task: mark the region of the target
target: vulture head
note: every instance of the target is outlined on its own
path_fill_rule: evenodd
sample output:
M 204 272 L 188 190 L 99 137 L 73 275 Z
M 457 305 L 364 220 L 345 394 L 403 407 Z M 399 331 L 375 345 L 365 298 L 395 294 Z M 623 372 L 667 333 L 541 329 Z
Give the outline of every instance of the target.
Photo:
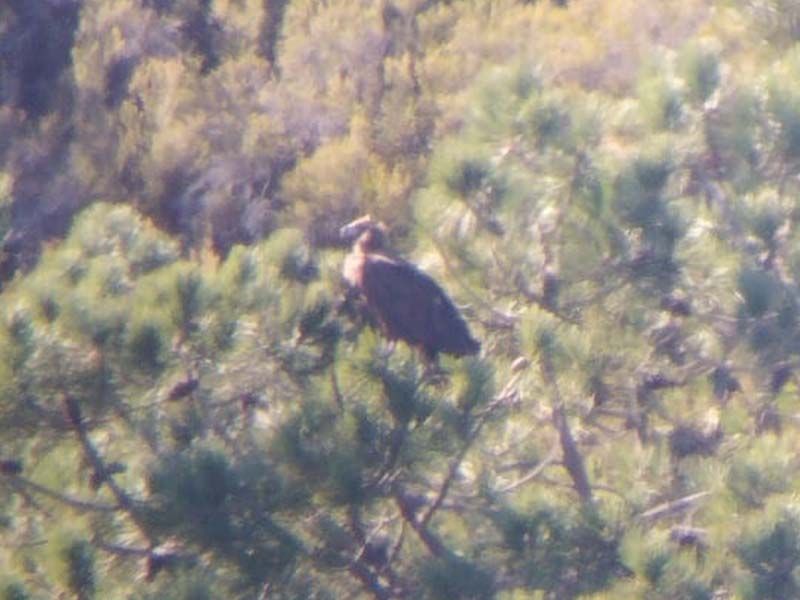
M 386 248 L 388 228 L 383 223 L 374 219 L 369 214 L 359 218 L 344 226 L 340 230 L 340 237 L 342 241 L 360 249 L 365 252 L 373 252 Z

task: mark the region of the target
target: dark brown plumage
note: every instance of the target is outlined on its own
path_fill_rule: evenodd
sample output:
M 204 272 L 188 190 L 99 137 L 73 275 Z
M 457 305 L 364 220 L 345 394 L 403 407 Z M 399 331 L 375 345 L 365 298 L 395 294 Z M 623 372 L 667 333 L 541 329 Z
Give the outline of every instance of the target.
M 346 258 L 343 270 L 345 280 L 363 299 L 371 316 L 385 337 L 393 342 L 399 339 L 420 350 L 428 361 L 435 362 L 439 353 L 461 356 L 478 353 L 481 344 L 472 337 L 466 323 L 448 296 L 432 278 L 407 261 L 391 257 L 385 253 L 386 227 L 369 216 L 365 216 L 343 227 L 340 232 L 343 239 L 353 244 L 351 253 Z

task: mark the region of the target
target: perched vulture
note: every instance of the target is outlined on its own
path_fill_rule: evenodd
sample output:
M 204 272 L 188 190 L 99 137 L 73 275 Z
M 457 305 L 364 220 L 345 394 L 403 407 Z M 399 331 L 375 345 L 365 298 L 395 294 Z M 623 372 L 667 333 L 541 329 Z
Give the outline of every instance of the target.
M 370 315 L 383 334 L 392 343 L 399 339 L 420 350 L 429 363 L 435 364 L 439 352 L 460 356 L 478 353 L 481 344 L 472 337 L 467 325 L 452 301 L 432 278 L 407 261 L 391 257 L 385 252 L 386 226 L 367 215 L 341 228 L 340 233 L 343 240 L 352 244 L 352 249 L 344 262 L 343 275 L 348 284 L 357 292 L 366 305 Z

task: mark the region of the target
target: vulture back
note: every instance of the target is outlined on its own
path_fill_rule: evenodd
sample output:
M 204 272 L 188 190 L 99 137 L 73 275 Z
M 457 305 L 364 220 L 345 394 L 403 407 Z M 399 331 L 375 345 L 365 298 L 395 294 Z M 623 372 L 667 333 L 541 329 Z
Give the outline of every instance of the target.
M 370 254 L 365 257 L 361 274 L 361 291 L 370 310 L 389 340 L 402 339 L 412 346 L 419 347 L 428 359 L 434 361 L 440 352 L 460 356 L 478 353 L 481 345 L 471 335 L 466 323 L 450 299 L 433 279 L 406 261 L 392 259 L 379 254 Z

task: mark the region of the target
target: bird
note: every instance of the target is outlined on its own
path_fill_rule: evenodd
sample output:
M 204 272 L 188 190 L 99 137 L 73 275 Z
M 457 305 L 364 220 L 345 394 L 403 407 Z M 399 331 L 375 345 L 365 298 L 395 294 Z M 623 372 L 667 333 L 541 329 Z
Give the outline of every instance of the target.
M 472 335 L 466 322 L 452 301 L 435 280 L 410 262 L 390 255 L 387 246 L 387 227 L 368 214 L 340 228 L 340 236 L 343 242 L 352 244 L 351 250 L 344 260 L 342 274 L 349 289 L 357 295 L 365 305 L 369 316 L 393 349 L 397 339 L 420 351 L 428 367 L 438 368 L 438 354 L 443 353 L 459 357 L 477 354 L 482 346 Z

